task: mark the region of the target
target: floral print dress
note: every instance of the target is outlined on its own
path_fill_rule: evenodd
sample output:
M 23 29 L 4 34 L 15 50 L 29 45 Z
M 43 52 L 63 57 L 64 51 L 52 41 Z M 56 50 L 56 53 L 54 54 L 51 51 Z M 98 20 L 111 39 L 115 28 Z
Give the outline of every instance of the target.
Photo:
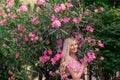
M 70 75 L 69 69 L 72 69 L 74 72 L 79 73 L 80 72 L 81 64 L 77 59 L 77 58 L 78 57 L 74 58 L 70 56 L 68 56 L 65 63 L 67 64 L 65 65 L 66 67 L 65 75 L 66 77 Z M 74 80 L 72 79 L 66 79 L 69 80 Z M 80 80 L 82 80 L 81 78 Z

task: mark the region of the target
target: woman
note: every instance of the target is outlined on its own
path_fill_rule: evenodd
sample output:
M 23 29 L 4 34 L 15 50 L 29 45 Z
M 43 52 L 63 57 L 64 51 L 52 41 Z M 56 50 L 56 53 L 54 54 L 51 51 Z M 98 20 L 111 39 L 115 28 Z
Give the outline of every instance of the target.
M 83 72 L 86 65 L 86 63 L 85 62 L 81 63 L 78 61 L 76 54 L 78 46 L 78 41 L 76 39 L 72 38 L 69 38 L 65 39 L 63 47 L 62 55 L 63 54 L 61 61 L 60 67 L 60 71 L 61 79 L 64 80 L 80 80 L 81 77 Z

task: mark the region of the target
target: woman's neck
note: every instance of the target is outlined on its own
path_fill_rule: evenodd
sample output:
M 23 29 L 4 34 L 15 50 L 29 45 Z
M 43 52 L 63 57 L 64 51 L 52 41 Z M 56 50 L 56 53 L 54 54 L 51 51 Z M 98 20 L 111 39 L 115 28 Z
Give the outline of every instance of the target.
M 76 58 L 76 57 L 75 53 L 70 54 L 71 57 Z

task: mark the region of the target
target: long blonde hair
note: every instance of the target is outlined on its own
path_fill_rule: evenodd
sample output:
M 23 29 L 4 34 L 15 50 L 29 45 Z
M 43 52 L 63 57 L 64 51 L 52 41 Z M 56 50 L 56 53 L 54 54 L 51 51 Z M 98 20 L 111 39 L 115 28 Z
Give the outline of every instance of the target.
M 59 69 L 60 69 L 60 75 L 63 76 L 61 75 L 65 74 L 65 68 L 66 70 L 65 63 L 67 56 L 69 56 L 69 52 L 72 42 L 75 41 L 77 42 L 77 40 L 73 38 L 68 38 L 66 39 L 65 40 L 63 45 L 62 56 L 61 61 Z

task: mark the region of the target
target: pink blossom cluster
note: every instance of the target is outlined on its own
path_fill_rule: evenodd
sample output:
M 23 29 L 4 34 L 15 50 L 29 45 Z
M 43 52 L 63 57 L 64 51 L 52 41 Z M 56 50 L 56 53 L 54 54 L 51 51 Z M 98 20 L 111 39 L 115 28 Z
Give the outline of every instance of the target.
M 98 46 L 103 48 L 104 46 L 104 45 L 101 40 L 96 40 L 90 37 L 89 37 L 85 40 L 87 40 L 87 42 L 91 43 L 92 41 L 94 46 L 95 45 L 97 44 Z
M 17 10 L 18 13 L 25 12 L 28 10 L 27 6 L 21 5 L 23 6 L 20 6 Z
M 8 74 L 11 76 L 7 78 L 9 79 L 7 80 L 14 80 L 13 76 L 14 66 L 11 71 L 10 69 L 8 72 Z
M 1 21 L 0 19 L 0 25 L 5 25 L 6 23 L 6 19 L 2 19 Z
M 94 9 L 95 14 L 96 13 L 100 11 L 103 11 L 105 9 L 102 7 L 97 8 L 99 9 Z
M 49 75 L 53 76 L 53 71 L 49 71 Z
M 78 34 L 73 35 L 75 36 L 75 39 L 80 40 L 80 39 L 83 40 L 83 39 L 82 35 Z
M 6 10 L 9 12 L 10 12 L 10 10 L 13 6 L 12 1 L 11 0 L 7 0 Z
M 40 7 L 36 7 L 36 12 L 40 12 L 41 8 Z
M 103 47 L 104 47 L 104 45 L 101 40 L 98 40 L 98 46 Z
M 78 23 L 81 21 L 81 18 L 73 18 L 73 22 L 77 24 Z
M 43 63 L 47 62 L 50 58 L 50 56 L 46 55 L 42 55 L 44 56 L 40 56 L 39 59 L 42 63 Z
M 97 57 L 95 55 L 90 49 L 87 53 L 87 55 L 85 55 L 83 59 L 80 59 L 80 62 L 90 62 Z
M 16 59 L 19 58 L 19 52 L 16 52 Z
M 104 11 L 104 8 L 102 7 L 97 8 L 99 9 L 94 9 L 94 12 L 97 13 L 101 11 Z M 84 11 L 84 14 L 87 15 L 92 13 L 92 11 L 88 9 Z
M 14 80 L 13 76 L 9 77 L 8 76 L 8 80 Z
M 61 21 L 59 22 L 63 22 L 66 23 L 70 21 L 70 18 L 64 17 L 66 18 L 62 18 L 58 19 Z
M 50 58 L 49 54 L 50 56 L 52 53 L 53 52 L 49 49 L 46 49 L 44 52 L 43 56 L 41 56 L 40 55 L 39 60 L 43 63 L 47 62 Z
M 45 6 L 46 5 L 46 1 L 44 0 L 34 0 L 35 2 L 36 3 L 40 5 L 44 5 Z
M 4 11 L 0 6 L 0 16 L 4 15 Z
M 59 28 L 61 25 L 60 19 L 59 21 L 56 16 L 52 15 L 52 20 L 51 18 L 52 22 L 52 27 L 55 28 Z
M 50 70 L 49 73 L 49 75 L 53 76 L 54 74 L 54 72 Z M 56 70 L 55 73 L 58 74 L 59 74 L 59 70 Z
M 72 3 L 67 3 L 66 5 L 63 3 L 59 4 L 61 5 L 54 6 L 54 12 L 57 13 L 64 10 L 68 9 L 73 7 Z
M 60 39 L 56 41 L 57 45 L 60 47 L 62 47 L 63 41 L 64 40 Z
M 100 56 L 100 60 L 103 61 L 104 59 L 104 57 L 102 56 Z
M 9 12 L 11 13 L 8 13 L 8 16 L 13 19 L 17 17 L 16 16 L 13 12 Z
M 35 41 L 39 40 L 39 36 L 35 35 L 35 33 L 34 32 L 30 32 L 29 35 L 31 41 Z
M 61 53 L 57 53 L 53 58 L 51 58 L 52 65 L 53 65 L 59 60 L 61 60 L 59 59 L 63 56 L 62 55 Z
M 22 24 L 18 24 L 17 29 L 18 27 L 18 31 L 22 31 L 23 29 L 23 25 Z
M 7 46 L 8 45 L 4 43 L 2 46 L 2 47 L 6 48 Z
M 83 31 L 87 31 L 92 32 L 94 31 L 94 28 L 90 26 L 85 26 L 87 27 L 83 28 Z
M 36 18 L 38 17 L 33 17 L 31 20 L 32 23 L 36 24 L 36 25 L 40 23 L 38 19 Z
M 65 74 L 61 75 L 61 80 L 63 80 L 68 77 L 69 74 Z

